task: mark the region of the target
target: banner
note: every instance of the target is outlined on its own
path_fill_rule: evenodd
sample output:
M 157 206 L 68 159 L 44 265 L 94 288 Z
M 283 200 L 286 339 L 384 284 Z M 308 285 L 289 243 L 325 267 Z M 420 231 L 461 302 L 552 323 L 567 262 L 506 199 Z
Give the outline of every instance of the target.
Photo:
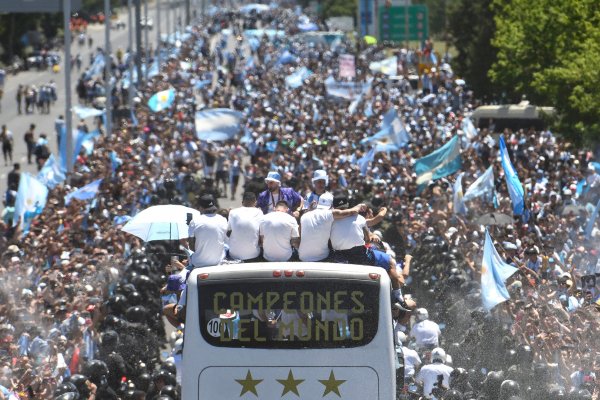
M 214 109 L 207 109 L 196 113 L 195 122 L 196 136 L 202 140 L 211 140 L 220 141 L 230 139 L 234 137 L 240 132 L 243 115 L 241 112 L 230 109 L 220 108 Z
M 355 56 L 347 54 L 341 54 L 339 57 L 339 74 L 340 78 L 355 78 L 356 74 L 355 63 Z
M 327 95 L 334 97 L 337 97 L 349 100 L 353 100 L 357 97 L 362 93 L 369 90 L 371 86 L 371 81 L 365 82 L 339 82 L 335 80 L 331 75 L 330 77 L 325 80 L 325 86 Z
M 369 68 L 372 72 L 377 73 L 381 73 L 389 76 L 393 76 L 397 75 L 398 69 L 398 64 L 397 57 L 393 56 L 384 60 L 376 62 L 369 63 Z

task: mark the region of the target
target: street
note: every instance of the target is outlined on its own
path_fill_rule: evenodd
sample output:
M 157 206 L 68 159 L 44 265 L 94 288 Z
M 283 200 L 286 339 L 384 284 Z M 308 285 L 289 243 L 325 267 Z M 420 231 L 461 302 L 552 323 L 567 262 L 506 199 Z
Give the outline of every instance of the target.
M 0 125 L 5 125 L 14 134 L 13 157 L 13 162 L 7 165 L 0 160 L 0 191 L 4 197 L 7 185 L 6 179 L 7 175 L 12 169 L 12 163 L 21 163 L 21 171 L 37 174 L 37 169 L 35 164 L 28 165 L 26 145 L 24 139 L 24 134 L 32 123 L 36 125 L 35 140 L 39 138 L 40 133 L 47 133 L 50 148 L 54 154 L 58 155 L 56 135 L 54 123 L 58 116 L 65 115 L 65 98 L 64 53 L 61 49 L 61 68 L 59 73 L 53 73 L 51 69 L 43 71 L 32 70 L 21 72 L 16 75 L 7 75 L 5 83 L 0 116 Z M 52 79 L 57 85 L 57 100 L 51 107 L 49 114 L 17 114 L 16 94 L 19 85 L 39 87 L 50 82 Z M 78 74 L 76 67 L 71 70 L 72 106 L 78 105 L 75 89 L 78 78 L 89 65 L 90 53 L 94 52 L 98 47 L 104 47 L 105 33 L 104 25 L 90 24 L 87 33 L 93 40 L 93 46 L 88 48 L 87 43 L 83 46 L 78 45 L 76 36 L 71 45 L 71 54 L 73 58 L 80 53 L 83 62 L 81 70 Z M 118 19 L 126 24 L 126 29 L 117 30 L 111 28 L 111 46 L 113 55 L 120 49 L 126 53 L 128 46 L 128 13 L 126 8 L 118 10 Z M 151 47 L 156 48 L 156 30 L 158 26 L 156 19 L 156 6 L 154 2 L 148 4 L 148 17 L 154 20 L 154 28 L 148 32 L 148 39 Z M 161 11 L 160 29 L 162 34 L 167 31 L 167 12 L 163 4 Z M 173 30 L 175 25 L 176 12 L 170 12 L 171 22 L 168 26 Z M 79 121 L 73 114 L 73 128 Z M 132 20 L 134 20 L 135 13 L 133 8 L 128 11 L 132 13 Z M 145 43 L 145 31 L 142 31 L 142 42 Z M 183 10 L 176 14 L 183 16 Z M 145 12 L 142 6 L 142 19 Z M 135 49 L 135 32 L 133 37 Z

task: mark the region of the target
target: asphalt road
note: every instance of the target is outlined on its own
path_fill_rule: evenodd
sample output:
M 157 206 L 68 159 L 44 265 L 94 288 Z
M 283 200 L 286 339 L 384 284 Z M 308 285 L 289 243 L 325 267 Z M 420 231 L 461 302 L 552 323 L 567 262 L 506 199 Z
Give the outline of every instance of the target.
M 27 153 L 23 135 L 32 123 L 36 125 L 36 141 L 40 133 L 46 133 L 48 137 L 51 151 L 57 156 L 58 152 L 54 122 L 59 115 L 65 115 L 65 94 L 64 53 L 61 49 L 61 71 L 55 75 L 51 70 L 41 71 L 33 70 L 21 72 L 16 75 L 7 75 L 4 87 L 4 94 L 1 102 L 0 125 L 5 125 L 14 134 L 13 163 L 17 162 L 21 163 L 21 171 L 37 174 L 37 166 L 27 164 Z M 51 81 L 56 82 L 58 99 L 51 107 L 49 114 L 17 114 L 16 92 L 19 85 L 27 86 L 34 85 L 38 87 Z M 78 78 L 89 64 L 90 54 L 98 47 L 104 45 L 105 25 L 89 25 L 88 34 L 93 38 L 93 47 L 80 46 L 75 39 L 71 46 L 71 56 L 81 55 L 83 62 L 81 72 L 74 68 L 71 73 L 72 105 L 78 104 L 75 88 Z M 125 8 L 118 13 L 118 19 L 126 24 L 126 29 L 111 30 L 111 46 L 113 54 L 119 49 L 125 52 L 128 47 L 128 11 L 132 11 L 132 21 L 135 14 L 132 10 Z M 0 162 L 0 191 L 3 199 L 7 184 L 6 178 L 12 167 L 12 163 L 8 162 L 6 167 L 3 158 Z M 148 17 L 154 19 L 154 29 L 149 32 L 148 37 L 151 48 L 156 48 L 156 5 L 152 2 L 148 7 Z M 166 10 L 163 5 L 161 12 L 160 27 L 162 33 L 166 32 Z M 175 25 L 175 12 L 171 12 L 171 30 Z M 77 117 L 73 114 L 73 126 L 77 125 L 78 121 Z M 142 41 L 146 37 L 142 31 Z M 87 121 L 89 126 L 92 121 Z M 142 7 L 142 19 L 144 14 Z M 183 15 L 183 11 L 177 14 Z

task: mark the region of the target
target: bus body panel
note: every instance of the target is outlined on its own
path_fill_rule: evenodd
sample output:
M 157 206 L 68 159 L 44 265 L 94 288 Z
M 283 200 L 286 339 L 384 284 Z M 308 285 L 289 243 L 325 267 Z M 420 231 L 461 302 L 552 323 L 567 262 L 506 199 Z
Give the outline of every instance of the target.
M 390 281 L 384 270 L 374 267 L 319 263 L 255 263 L 201 268 L 193 271 L 188 278 L 186 321 L 182 367 L 182 399 L 218 400 L 235 399 L 269 399 L 294 398 L 298 399 L 337 398 L 352 400 L 376 399 L 387 400 L 395 399 L 395 365 L 391 316 Z M 262 271 L 271 276 L 273 270 L 304 270 L 308 276 L 312 270 L 322 270 L 326 268 L 333 272 L 369 274 L 377 274 L 380 281 L 378 326 L 376 334 L 372 341 L 363 346 L 346 348 L 284 349 L 239 348 L 213 346 L 204 340 L 199 328 L 198 274 L 208 274 L 208 280 L 222 273 L 231 278 L 247 271 Z

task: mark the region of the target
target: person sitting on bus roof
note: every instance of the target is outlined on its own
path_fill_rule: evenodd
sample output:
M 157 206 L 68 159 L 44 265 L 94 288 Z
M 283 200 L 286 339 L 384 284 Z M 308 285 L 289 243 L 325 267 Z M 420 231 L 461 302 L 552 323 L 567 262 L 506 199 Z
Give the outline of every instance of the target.
M 325 261 L 329 259 L 330 253 L 328 243 L 331 232 L 331 228 L 335 220 L 352 216 L 357 214 L 364 208 L 364 204 L 360 204 L 352 208 L 341 210 L 332 209 L 333 201 L 333 195 L 328 192 L 324 192 L 320 196 L 314 209 L 308 211 L 303 214 L 300 220 L 300 231 L 301 235 L 300 244 L 298 251 L 300 260 L 308 262 Z
M 200 217 L 193 219 L 189 224 L 189 240 L 194 241 L 194 252 L 191 257 L 191 264 L 190 269 L 214 265 L 218 265 L 224 259 L 224 248 L 227 237 L 227 220 L 222 216 L 218 214 L 214 199 L 212 195 L 202 195 L 198 201 L 201 213 Z M 188 238 L 180 241 L 189 248 Z
M 229 214 L 228 223 L 229 247 L 229 257 L 247 262 L 260 261 L 259 230 L 263 217 L 262 211 L 255 206 L 257 201 L 255 193 L 246 191 L 243 195 L 242 206 L 231 210 Z
M 263 257 L 268 261 L 287 261 L 291 259 L 293 254 L 293 250 L 298 248 L 299 242 L 299 233 L 298 224 L 295 218 L 288 214 L 289 208 L 288 203 L 284 200 L 279 200 L 275 206 L 275 212 L 271 213 L 265 215 L 260 225 L 260 239 L 263 249 Z
M 275 171 L 269 172 L 265 181 L 267 189 L 259 194 L 257 202 L 257 206 L 266 214 L 274 211 L 278 202 L 282 200 L 288 204 L 288 212 L 291 214 L 298 211 L 302 208 L 303 202 L 301 195 L 291 188 L 281 188 L 281 175 Z
M 327 188 L 329 181 L 326 171 L 319 169 L 314 171 L 312 181 L 313 187 L 313 191 L 311 191 L 304 201 L 303 208 L 306 209 L 316 209 L 320 196 L 326 193 L 328 193 Z
M 333 221 L 330 238 L 333 249 L 336 262 L 378 266 L 386 270 L 392 282 L 393 292 L 395 298 L 400 300 L 402 295 L 400 291 L 403 281 L 400 277 L 396 269 L 396 262 L 394 258 L 382 251 L 370 247 L 366 247 L 366 243 L 376 242 L 380 239 L 369 232 L 366 220 L 364 216 L 358 214 L 350 217 Z M 340 209 L 345 209 L 349 208 L 349 199 L 345 196 L 338 196 L 334 198 L 333 207 Z

